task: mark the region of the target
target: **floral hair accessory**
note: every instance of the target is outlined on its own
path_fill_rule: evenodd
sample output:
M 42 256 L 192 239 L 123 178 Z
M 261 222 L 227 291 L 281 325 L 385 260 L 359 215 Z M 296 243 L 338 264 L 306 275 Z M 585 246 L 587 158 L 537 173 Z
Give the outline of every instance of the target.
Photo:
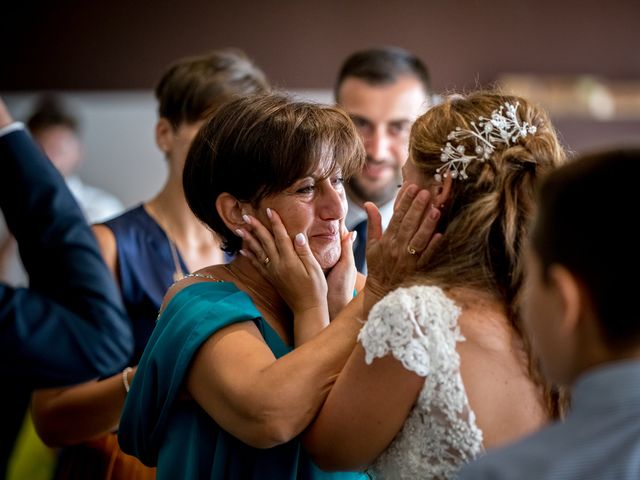
M 471 122 L 472 129 L 462 129 L 458 127 L 448 135 L 448 140 L 461 140 L 469 138 L 473 138 L 475 142 L 475 151 L 471 154 L 466 154 L 464 145 L 458 145 L 454 147 L 449 141 L 441 150 L 441 160 L 444 164 L 436 170 L 435 180 L 441 182 L 443 176 L 451 175 L 454 179 L 458 177 L 468 179 L 466 169 L 471 162 L 475 160 L 483 162 L 491 156 L 499 144 L 509 145 L 517 142 L 518 138 L 537 133 L 537 127 L 520 121 L 517 114 L 518 103 L 512 104 L 506 103 L 492 112 L 490 119 L 480 116 L 477 123 Z

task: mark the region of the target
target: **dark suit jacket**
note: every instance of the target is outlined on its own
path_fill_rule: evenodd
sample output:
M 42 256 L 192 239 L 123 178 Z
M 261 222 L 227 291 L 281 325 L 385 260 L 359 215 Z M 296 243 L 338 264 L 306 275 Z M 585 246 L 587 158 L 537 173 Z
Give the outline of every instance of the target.
M 133 349 L 131 326 L 124 312 L 117 287 L 101 256 L 96 241 L 79 208 L 60 175 L 34 143 L 26 131 L 21 130 L 0 137 L 0 205 L 8 227 L 17 240 L 23 263 L 30 279 L 30 288 L 13 288 L 0 282 L 0 380 L 4 386 L 4 408 L 0 410 L 0 462 L 5 461 L 10 452 L 31 390 L 35 388 L 71 384 L 114 374 L 127 364 Z M 0 463 L 0 479 L 5 472 Z

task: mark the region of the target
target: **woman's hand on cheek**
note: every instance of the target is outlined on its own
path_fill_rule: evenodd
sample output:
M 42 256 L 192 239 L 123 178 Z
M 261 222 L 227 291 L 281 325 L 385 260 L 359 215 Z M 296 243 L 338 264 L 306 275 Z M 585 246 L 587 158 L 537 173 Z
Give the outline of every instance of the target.
M 349 232 L 345 230 L 342 236 L 341 243 L 341 255 L 338 261 L 329 272 L 326 278 L 328 286 L 328 305 L 330 318 L 333 319 L 353 298 L 357 273 L 354 260 L 352 244 L 355 239 L 355 232 Z
M 273 234 L 257 219 L 251 216 L 246 216 L 245 220 L 247 227 L 243 235 L 243 249 L 241 253 L 250 259 L 254 267 L 264 275 L 276 289 L 289 306 L 295 315 L 310 310 L 317 309 L 327 312 L 327 284 L 323 271 L 310 249 L 305 235 L 301 233 L 297 234 L 293 243 L 277 212 L 267 209 L 267 213 L 271 222 Z
M 436 228 L 440 214 L 438 210 L 430 205 L 430 193 L 426 190 L 420 190 L 416 185 L 408 184 L 399 191 L 392 218 L 386 231 L 382 233 L 380 214 L 373 203 L 364 204 L 368 214 L 367 262 L 368 274 L 364 290 L 364 300 L 365 314 L 380 299 L 416 272 L 419 268 L 432 253 L 441 235 L 436 233 Z

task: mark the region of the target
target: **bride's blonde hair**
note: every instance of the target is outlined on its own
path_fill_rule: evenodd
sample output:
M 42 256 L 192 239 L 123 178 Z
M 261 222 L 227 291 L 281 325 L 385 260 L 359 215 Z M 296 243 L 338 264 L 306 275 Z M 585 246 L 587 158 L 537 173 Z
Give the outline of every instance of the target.
M 522 98 L 491 92 L 476 92 L 466 96 L 454 95 L 428 111 L 414 123 L 411 133 L 409 160 L 428 178 L 433 178 L 443 163 L 441 159 L 442 149 L 449 142 L 464 146 L 466 152 L 474 152 L 476 145 L 473 137 L 450 141 L 450 134 L 457 128 L 471 130 L 480 117 L 488 118 L 506 104 L 516 105 L 519 120 L 535 127 L 535 133 L 516 138 L 507 144 L 496 143 L 494 152 L 484 161 L 471 161 L 466 169 L 467 179 L 457 178 L 452 180 L 452 191 L 441 211 L 440 229 L 445 232 L 438 252 L 425 267 L 422 277 L 445 288 L 466 287 L 488 293 L 504 305 L 512 325 L 521 334 L 530 357 L 530 347 L 522 332 L 520 317 L 521 295 L 524 276 L 523 248 L 536 207 L 536 190 L 541 178 L 565 161 L 566 154 L 545 111 Z M 545 387 L 548 410 L 555 417 L 560 413 L 557 397 L 541 378 L 535 361 L 529 361 L 532 378 Z

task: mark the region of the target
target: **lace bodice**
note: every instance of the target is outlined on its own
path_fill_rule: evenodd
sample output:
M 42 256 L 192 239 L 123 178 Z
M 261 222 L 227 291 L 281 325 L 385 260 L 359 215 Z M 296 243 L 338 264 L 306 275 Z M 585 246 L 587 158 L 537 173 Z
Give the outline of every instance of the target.
M 454 478 L 459 468 L 477 456 L 482 450 L 482 433 L 476 425 L 474 412 L 470 408 L 460 373 L 460 359 L 456 349 L 456 343 L 463 340 L 457 321 L 461 311 L 444 293 L 440 288 L 431 286 L 415 286 L 395 290 L 380 301 L 371 311 L 367 322 L 357 337 L 365 349 L 365 361 L 369 364 L 375 359 L 391 354 L 402 363 L 405 368 L 425 377 L 425 381 L 418 398 L 398 435 L 369 469 L 374 478 L 385 479 L 441 479 Z

